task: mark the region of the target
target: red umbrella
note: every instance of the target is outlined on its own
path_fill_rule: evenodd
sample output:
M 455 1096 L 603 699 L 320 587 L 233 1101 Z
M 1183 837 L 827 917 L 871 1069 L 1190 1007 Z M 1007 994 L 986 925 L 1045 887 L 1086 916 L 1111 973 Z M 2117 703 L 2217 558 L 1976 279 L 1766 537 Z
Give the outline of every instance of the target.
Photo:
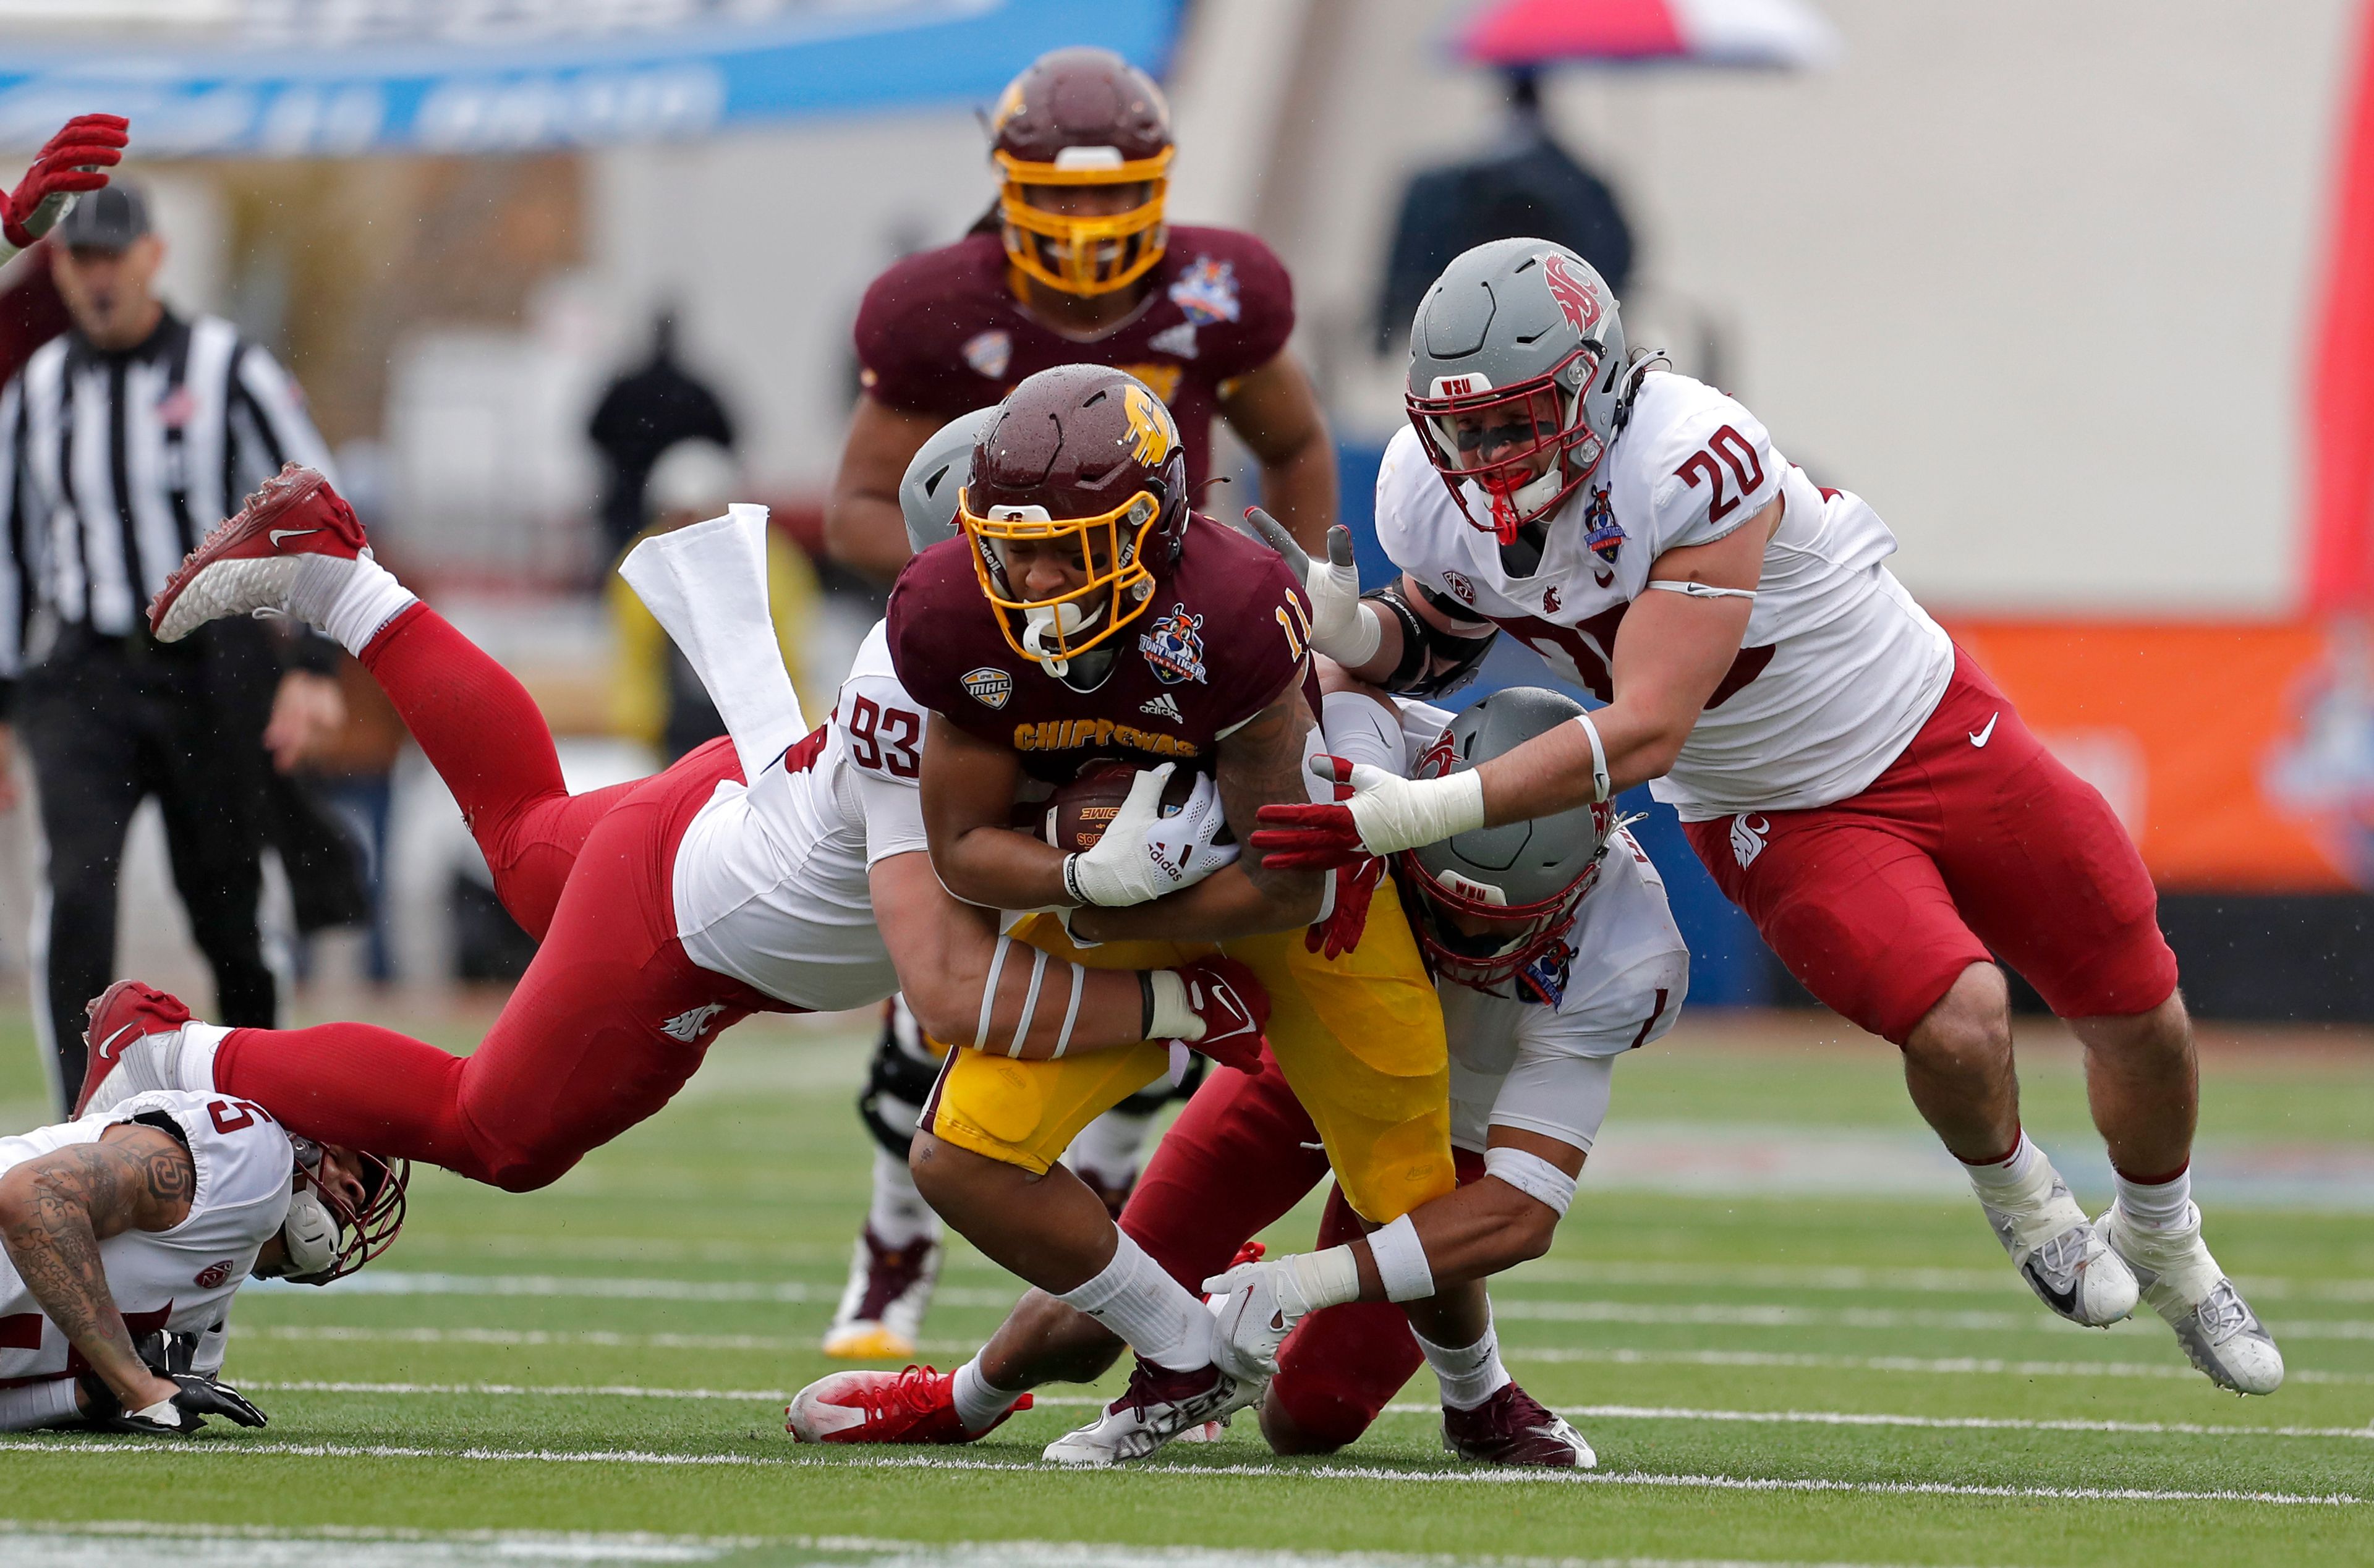
M 1491 0 L 1469 22 L 1458 39 L 1460 54 L 1473 62 L 1504 67 L 1589 61 L 1627 64 L 1675 62 L 1730 66 L 1802 69 L 1829 64 L 1841 52 L 1836 29 L 1804 0 Z

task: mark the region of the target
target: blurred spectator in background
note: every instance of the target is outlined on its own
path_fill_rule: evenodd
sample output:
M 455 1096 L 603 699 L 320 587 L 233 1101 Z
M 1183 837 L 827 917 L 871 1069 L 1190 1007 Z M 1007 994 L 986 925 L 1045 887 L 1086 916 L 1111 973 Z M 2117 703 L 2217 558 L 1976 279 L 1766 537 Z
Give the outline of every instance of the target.
M 1477 245 L 1498 239 L 1536 236 L 1566 244 L 1590 262 L 1616 294 L 1623 297 L 1629 286 L 1634 245 L 1629 227 L 1610 187 L 1557 142 L 1544 118 L 1537 72 L 1528 69 L 1507 74 L 1510 122 L 1498 145 L 1480 156 L 1419 172 L 1407 184 L 1395 228 L 1375 326 L 1375 345 L 1381 354 L 1404 338 L 1421 298 L 1452 259 Z
M 606 484 L 601 506 L 604 544 L 613 559 L 627 547 L 648 522 L 645 488 L 656 461 L 679 441 L 702 440 L 731 449 L 736 439 L 732 421 L 717 394 L 679 362 L 678 324 L 674 312 L 663 312 L 655 318 L 651 358 L 615 379 L 602 393 L 587 432 L 607 463 Z
M 605 589 L 617 647 L 612 715 L 617 732 L 648 744 L 668 764 L 728 731 L 695 671 L 626 581 L 613 571 Z M 650 521 L 629 543 L 723 515 L 743 484 L 739 468 L 729 451 L 712 440 L 692 439 L 674 444 L 652 465 L 644 493 Z M 802 643 L 805 628 L 812 624 L 818 591 L 816 570 L 805 552 L 772 527 L 768 533 L 769 603 L 781 651 L 806 715 L 821 717 L 827 701 L 806 684 Z
M 49 246 L 38 245 L 11 269 L 6 287 L 0 289 L 0 383 L 15 377 L 38 348 L 68 329 L 71 321 L 52 275 Z
M 140 801 L 154 794 L 161 804 L 174 877 L 195 940 L 213 968 L 225 1023 L 269 1027 L 276 1018 L 277 985 L 263 956 L 256 916 L 266 834 L 288 835 L 290 810 L 264 743 L 291 762 L 344 717 L 324 641 L 309 639 L 316 668 L 284 667 L 285 651 L 258 621 L 227 622 L 170 647 L 149 638 L 143 610 L 187 550 L 287 460 L 326 468 L 330 455 L 304 413 L 300 392 L 275 361 L 218 318 L 177 316 L 152 291 L 164 250 L 139 190 L 118 184 L 85 196 L 51 234 L 52 268 L 74 330 L 39 349 L 0 398 L 0 809 L 14 805 L 12 725 L 22 730 L 38 780 L 48 881 L 31 940 L 38 1025 L 51 1036 L 63 1100 L 72 1101 L 84 1073 L 84 1006 L 113 979 L 118 876 L 127 826 Z

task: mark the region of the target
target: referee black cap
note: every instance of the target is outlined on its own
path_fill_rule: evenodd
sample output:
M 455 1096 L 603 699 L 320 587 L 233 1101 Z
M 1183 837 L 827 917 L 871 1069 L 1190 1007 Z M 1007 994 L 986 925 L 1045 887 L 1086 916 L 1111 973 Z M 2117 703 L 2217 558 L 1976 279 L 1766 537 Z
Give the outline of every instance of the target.
M 138 187 L 119 182 L 82 194 L 53 231 L 55 240 L 67 248 L 121 252 L 152 229 L 147 200 Z

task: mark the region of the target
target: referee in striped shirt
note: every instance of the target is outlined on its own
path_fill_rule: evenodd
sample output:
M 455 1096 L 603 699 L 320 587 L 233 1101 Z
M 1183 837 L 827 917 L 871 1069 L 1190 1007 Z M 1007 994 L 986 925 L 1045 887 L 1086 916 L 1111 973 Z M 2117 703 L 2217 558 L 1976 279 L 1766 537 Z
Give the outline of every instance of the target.
M 269 1026 L 276 1020 L 276 980 L 263 957 L 256 913 L 273 774 L 264 737 L 291 755 L 344 716 L 328 675 L 290 666 L 281 639 L 254 620 L 217 623 L 182 644 L 160 645 L 147 634 L 144 607 L 189 548 L 287 459 L 328 471 L 329 456 L 284 369 L 221 319 L 177 316 L 152 291 L 163 248 L 138 190 L 117 183 L 82 197 L 52 231 L 53 274 L 74 327 L 39 350 L 0 394 L 0 809 L 14 802 L 9 769 L 18 735 L 31 756 L 47 847 L 46 884 L 31 933 L 37 1024 L 55 1052 L 61 1097 L 71 1103 L 84 1073 L 84 1006 L 113 979 L 118 876 L 128 822 L 144 797 L 160 801 L 176 887 L 217 984 L 217 1017 L 230 1025 Z

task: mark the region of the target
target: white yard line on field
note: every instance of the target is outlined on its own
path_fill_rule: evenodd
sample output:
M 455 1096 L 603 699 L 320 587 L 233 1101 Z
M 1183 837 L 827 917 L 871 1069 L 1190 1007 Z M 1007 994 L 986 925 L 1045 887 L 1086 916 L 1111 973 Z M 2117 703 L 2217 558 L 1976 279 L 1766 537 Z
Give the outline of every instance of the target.
M 2368 1500 L 2355 1493 L 1992 1485 L 1943 1482 L 1883 1482 L 1825 1478 L 1773 1478 L 1695 1474 L 1473 1469 L 1392 1469 L 1371 1465 L 1163 1464 L 1142 1471 L 1165 1478 L 1379 1481 L 1474 1485 L 1592 1484 L 1754 1492 L 1806 1492 L 1894 1496 L 1933 1496 L 2091 1502 L 2245 1503 L 2294 1506 L 2353 1507 Z M 159 1457 L 300 1457 L 457 1460 L 478 1463 L 609 1464 L 695 1468 L 801 1468 L 816 1464 L 864 1469 L 1073 1473 L 1044 1464 L 923 1455 L 893 1457 L 795 1458 L 744 1454 L 673 1454 L 641 1450 L 500 1449 L 237 1440 L 165 1445 L 84 1439 L 0 1438 L 0 1450 L 123 1459 Z
M 2079 1328 L 2039 1310 L 1945 1311 L 1853 1307 L 1812 1307 L 1784 1303 L 1650 1303 L 1599 1300 L 1548 1300 L 1510 1294 L 1496 1301 L 1497 1316 L 1510 1321 L 1604 1322 L 1652 1326 L 1674 1324 L 1776 1329 L 1832 1327 L 1875 1330 L 2059 1331 Z M 838 1289 L 791 1281 L 704 1281 L 638 1277 L 594 1277 L 372 1270 L 349 1277 L 323 1292 L 311 1287 L 280 1286 L 316 1301 L 349 1296 L 504 1296 L 801 1304 L 838 1298 Z M 2275 1319 L 2267 1325 L 2279 1336 L 2305 1340 L 2374 1340 L 2374 1319 Z M 1018 1281 L 1012 1290 L 941 1289 L 934 1298 L 941 1305 L 1003 1309 L 1011 1305 L 1021 1291 Z M 253 1288 L 272 1290 L 273 1281 L 259 1281 Z
M 1611 1404 L 1557 1406 L 1563 1415 L 1592 1419 L 1969 1430 L 1992 1430 L 2250 1438 L 2271 1437 L 2374 1441 L 2374 1427 L 2284 1427 L 2096 1420 L 1957 1417 L 1816 1410 L 1756 1411 Z M 792 1398 L 793 1391 L 776 1388 L 727 1389 L 625 1385 L 542 1385 L 240 1379 L 238 1386 L 247 1391 L 404 1395 L 646 1398 L 670 1400 L 781 1404 Z M 1040 1393 L 1036 1403 L 1044 1408 L 1100 1407 L 1107 1401 L 1097 1396 Z M 1386 1406 L 1389 1413 L 1434 1415 L 1436 1405 L 1404 1402 Z
M 1521 1557 L 1112 1543 L 1023 1539 L 931 1542 L 851 1536 L 706 1536 L 602 1531 L 443 1530 L 327 1527 L 213 1526 L 137 1521 L 0 1521 L 0 1536 L 18 1562 L 116 1563 L 143 1545 L 162 1560 L 233 1568 L 311 1568 L 332 1542 L 341 1562 L 378 1568 L 421 1563 L 500 1563 L 513 1567 L 594 1562 L 698 1562 L 753 1550 L 818 1552 L 871 1568 L 937 1568 L 957 1563 L 989 1568 L 1882 1568 L 1878 1564 L 1805 1563 L 1726 1559 Z

